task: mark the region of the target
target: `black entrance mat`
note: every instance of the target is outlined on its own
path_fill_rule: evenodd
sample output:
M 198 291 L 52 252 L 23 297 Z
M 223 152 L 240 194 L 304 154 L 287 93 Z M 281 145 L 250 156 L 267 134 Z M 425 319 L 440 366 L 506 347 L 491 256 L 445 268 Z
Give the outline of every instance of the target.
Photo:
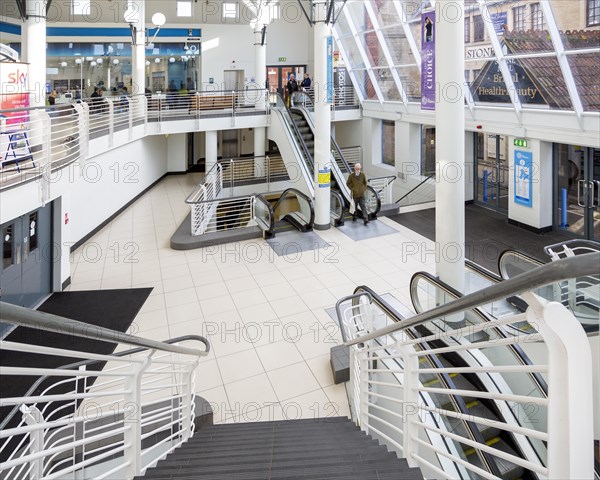
M 96 326 L 100 326 L 122 332 L 127 330 L 151 292 L 152 288 L 64 292 L 54 294 L 38 308 L 38 310 Z M 65 320 L 65 333 L 54 333 L 28 327 L 16 327 L 4 340 L 6 341 L 82 351 L 101 354 L 111 354 L 114 350 L 117 344 L 69 335 L 69 322 Z M 0 349 L 0 365 L 49 368 L 55 368 L 76 362 L 81 359 L 67 357 L 16 352 Z M 24 395 L 38 378 L 31 376 L 0 377 L 0 398 L 4 398 Z M 39 392 L 58 379 L 58 377 L 52 377 L 35 389 Z M 102 368 L 104 362 L 94 364 L 90 369 L 98 370 Z M 0 418 L 4 417 L 11 407 L 1 409 Z M 93 335 L 94 330 L 91 326 L 89 332 Z

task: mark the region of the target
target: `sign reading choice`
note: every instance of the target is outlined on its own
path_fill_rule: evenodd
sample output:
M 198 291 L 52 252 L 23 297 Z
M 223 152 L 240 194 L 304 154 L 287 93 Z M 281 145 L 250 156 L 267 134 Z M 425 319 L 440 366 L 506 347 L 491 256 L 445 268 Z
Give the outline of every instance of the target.
M 435 39 L 436 35 L 435 28 L 435 12 L 431 12 L 422 14 L 422 62 L 421 85 L 421 110 L 435 110 L 436 93 L 435 88 Z

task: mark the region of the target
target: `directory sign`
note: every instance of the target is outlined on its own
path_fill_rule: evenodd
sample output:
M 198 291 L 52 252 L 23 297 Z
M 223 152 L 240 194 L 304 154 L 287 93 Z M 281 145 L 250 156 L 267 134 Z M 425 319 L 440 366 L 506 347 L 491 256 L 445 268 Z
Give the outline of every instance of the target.
M 514 150 L 514 203 L 532 208 L 532 152 L 527 152 L 519 150 Z

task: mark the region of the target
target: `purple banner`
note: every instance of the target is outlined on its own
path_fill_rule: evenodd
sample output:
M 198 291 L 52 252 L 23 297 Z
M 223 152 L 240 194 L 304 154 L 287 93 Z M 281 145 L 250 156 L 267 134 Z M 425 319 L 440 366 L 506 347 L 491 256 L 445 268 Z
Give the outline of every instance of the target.
M 436 96 L 435 71 L 435 38 L 436 34 L 435 29 L 435 12 L 422 14 L 422 42 L 421 57 L 422 61 L 421 80 L 421 110 L 435 110 Z

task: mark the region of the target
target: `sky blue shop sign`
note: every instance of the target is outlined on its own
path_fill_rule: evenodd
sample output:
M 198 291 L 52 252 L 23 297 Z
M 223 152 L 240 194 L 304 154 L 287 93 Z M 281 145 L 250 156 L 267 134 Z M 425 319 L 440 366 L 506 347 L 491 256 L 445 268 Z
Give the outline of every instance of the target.
M 327 37 L 327 62 L 326 97 L 326 103 L 333 103 L 334 90 L 333 59 L 333 38 L 331 35 Z
M 532 208 L 532 152 L 527 152 L 519 150 L 514 150 L 514 203 Z

